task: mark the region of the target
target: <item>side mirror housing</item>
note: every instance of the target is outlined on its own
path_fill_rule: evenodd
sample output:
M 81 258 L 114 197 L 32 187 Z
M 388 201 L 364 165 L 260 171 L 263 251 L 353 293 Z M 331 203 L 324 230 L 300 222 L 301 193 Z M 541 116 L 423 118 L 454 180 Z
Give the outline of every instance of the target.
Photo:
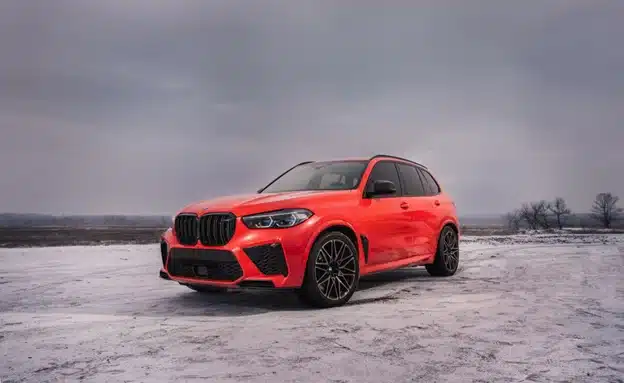
M 376 180 L 369 189 L 367 196 L 371 197 L 395 194 L 397 190 L 396 186 L 393 182 L 386 180 Z

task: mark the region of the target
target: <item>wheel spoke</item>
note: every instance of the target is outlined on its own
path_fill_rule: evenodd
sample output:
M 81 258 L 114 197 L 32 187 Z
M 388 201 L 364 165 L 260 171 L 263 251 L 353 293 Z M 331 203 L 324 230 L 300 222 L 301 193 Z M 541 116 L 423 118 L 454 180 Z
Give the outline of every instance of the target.
M 315 266 L 316 270 L 327 271 L 329 269 L 329 265 L 327 264 L 316 264 Z
M 338 300 L 343 298 L 350 292 L 354 285 L 356 280 L 356 256 L 349 244 L 342 240 L 338 239 L 332 239 L 321 246 L 316 256 L 315 278 L 320 291 L 327 299 L 334 300 Z
M 337 251 L 336 260 L 338 262 L 340 262 L 347 253 L 346 249 L 347 250 L 348 250 L 347 246 L 345 243 L 341 242 L 341 246 L 339 250 Z
M 337 298 L 340 298 L 342 295 L 342 293 L 340 281 L 339 279 L 335 277 L 334 282 L 335 280 L 337 293 Z
M 344 280 L 346 281 L 343 282 L 342 278 L 344 278 L 340 275 L 336 277 L 336 279 L 338 283 L 338 285 L 342 286 L 347 292 L 349 289 L 349 283 L 344 283 L 349 281 Z
M 341 267 L 346 264 L 352 261 L 354 261 L 354 258 L 352 252 L 349 250 L 344 252 L 337 262 L 339 267 Z
M 335 261 L 337 255 L 336 242 L 335 240 L 334 240 L 330 242 L 331 246 L 330 247 L 331 261 Z
M 332 290 L 335 292 L 334 299 L 338 299 L 339 295 L 337 284 L 335 278 L 332 278 L 331 280 L 331 284 L 333 288 Z
M 354 275 L 355 273 L 355 265 L 353 268 L 345 267 L 347 266 L 340 268 L 340 271 L 344 274 L 350 274 Z
M 326 283 L 331 280 L 331 277 L 329 273 L 325 274 L 324 274 L 317 282 L 319 286 Z
M 321 280 L 327 276 L 328 276 L 332 275 L 326 270 L 322 270 L 320 277 L 318 277 L 319 273 L 317 272 L 315 273 L 317 278 L 316 278 L 319 282 L 319 284 Z
M 456 236 L 454 232 L 449 231 L 444 234 L 443 239 L 441 245 L 441 255 L 443 256 L 443 260 L 447 270 L 452 271 L 457 267 L 459 260 L 459 250 L 458 241 Z
M 341 264 L 339 264 L 337 265 L 340 270 L 347 269 L 351 269 L 352 272 L 355 272 L 355 259 L 354 257 L 350 257 L 352 258 L 346 260 Z
M 350 257 L 344 260 L 343 261 L 343 262 L 338 264 L 339 268 L 342 268 L 340 269 L 350 266 L 355 266 L 355 256 L 351 255 Z
M 458 257 L 456 256 L 452 256 L 451 258 L 453 265 L 453 267 L 456 267 L 458 263 Z
M 327 263 L 331 262 L 331 255 L 322 247 L 320 250 L 320 255 L 322 255 L 326 263 L 327 261 Z

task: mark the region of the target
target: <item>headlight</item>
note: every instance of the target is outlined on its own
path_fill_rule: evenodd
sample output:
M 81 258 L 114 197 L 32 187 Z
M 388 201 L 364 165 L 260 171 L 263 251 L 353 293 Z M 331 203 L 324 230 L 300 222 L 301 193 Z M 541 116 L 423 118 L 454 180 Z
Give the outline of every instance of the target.
M 287 228 L 293 227 L 305 221 L 313 215 L 311 211 L 304 209 L 285 209 L 287 210 L 282 210 L 246 216 L 241 218 L 243 222 L 249 229 Z

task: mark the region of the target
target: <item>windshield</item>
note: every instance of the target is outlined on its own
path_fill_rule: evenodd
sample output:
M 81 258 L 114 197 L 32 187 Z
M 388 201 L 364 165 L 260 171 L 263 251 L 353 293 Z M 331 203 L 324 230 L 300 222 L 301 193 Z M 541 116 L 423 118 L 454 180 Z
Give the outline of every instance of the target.
M 325 190 L 348 190 L 357 188 L 369 161 L 337 161 L 335 162 L 317 162 L 300 165 L 289 171 L 274 181 L 261 192 L 265 193 L 274 193 L 294 191 Z

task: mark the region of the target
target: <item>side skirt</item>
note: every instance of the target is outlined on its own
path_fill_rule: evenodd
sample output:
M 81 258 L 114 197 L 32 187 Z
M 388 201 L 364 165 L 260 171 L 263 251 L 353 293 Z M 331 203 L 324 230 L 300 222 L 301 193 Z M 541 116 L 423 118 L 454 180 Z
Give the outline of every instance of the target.
M 400 260 L 392 262 L 361 267 L 360 274 L 362 276 L 381 272 L 394 270 L 407 267 L 422 266 L 433 263 L 436 254 L 431 254 L 423 256 L 421 255 Z

